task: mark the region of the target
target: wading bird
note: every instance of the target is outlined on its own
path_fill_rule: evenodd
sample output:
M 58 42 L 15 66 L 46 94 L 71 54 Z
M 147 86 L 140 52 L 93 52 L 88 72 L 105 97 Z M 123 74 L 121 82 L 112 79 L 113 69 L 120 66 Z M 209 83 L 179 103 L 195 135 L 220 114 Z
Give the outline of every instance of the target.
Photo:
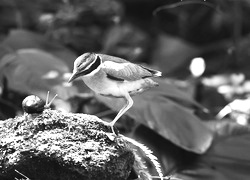
M 110 124 L 113 133 L 115 134 L 114 129 L 114 125 L 121 116 L 133 105 L 133 101 L 131 96 L 142 92 L 150 88 L 158 85 L 158 83 L 149 78 L 161 76 L 161 72 L 159 71 L 148 68 L 141 65 L 135 64 L 121 58 L 103 54 L 88 53 L 84 53 L 75 60 L 73 72 L 68 82 L 71 82 L 75 79 L 80 77 L 84 82 L 87 86 L 95 92 L 101 95 L 106 96 L 117 98 L 124 98 L 126 101 L 126 103 L 118 113 L 114 119 Z

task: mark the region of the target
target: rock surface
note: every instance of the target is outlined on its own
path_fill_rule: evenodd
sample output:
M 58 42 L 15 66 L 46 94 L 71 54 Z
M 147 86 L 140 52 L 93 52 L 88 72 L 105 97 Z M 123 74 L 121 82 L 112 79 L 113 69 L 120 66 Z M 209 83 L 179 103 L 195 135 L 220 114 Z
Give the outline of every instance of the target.
M 46 109 L 40 114 L 27 114 L 1 122 L 0 127 L 0 180 L 24 179 L 39 180 L 80 180 L 125 180 L 129 177 L 134 161 L 134 156 L 133 151 L 122 137 L 118 136 L 113 140 L 109 138 L 111 130 L 103 121 L 94 116 L 82 114 L 63 113 L 55 110 Z

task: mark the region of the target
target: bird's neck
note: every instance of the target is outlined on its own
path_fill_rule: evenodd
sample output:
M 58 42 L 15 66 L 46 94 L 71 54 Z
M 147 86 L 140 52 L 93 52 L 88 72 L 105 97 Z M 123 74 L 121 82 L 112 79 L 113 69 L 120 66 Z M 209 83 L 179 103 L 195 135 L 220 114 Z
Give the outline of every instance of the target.
M 88 87 L 94 91 L 98 93 L 100 93 L 104 87 L 107 83 L 105 83 L 106 81 L 105 82 L 106 75 L 100 68 L 98 71 L 94 72 L 91 73 L 93 74 L 89 74 L 81 77 L 81 78 Z
M 99 74 L 100 74 L 101 70 L 102 64 L 100 65 L 95 69 L 89 73 L 83 76 L 84 77 L 95 76 Z

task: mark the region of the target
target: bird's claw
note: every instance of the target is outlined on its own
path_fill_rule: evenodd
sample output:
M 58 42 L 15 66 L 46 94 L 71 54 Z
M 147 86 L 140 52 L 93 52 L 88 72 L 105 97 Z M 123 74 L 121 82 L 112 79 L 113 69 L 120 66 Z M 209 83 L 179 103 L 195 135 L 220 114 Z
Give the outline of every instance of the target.
M 113 135 L 117 136 L 117 134 L 114 129 L 114 127 L 111 123 L 111 128 Z
M 114 125 L 112 124 L 110 124 L 110 128 L 111 126 L 112 133 L 107 133 L 108 138 L 112 141 L 114 141 L 117 136 L 118 136 L 117 132 L 115 132 L 114 127 Z
M 114 141 L 117 135 L 115 135 L 112 133 L 106 133 L 106 134 L 109 139 L 109 140 Z

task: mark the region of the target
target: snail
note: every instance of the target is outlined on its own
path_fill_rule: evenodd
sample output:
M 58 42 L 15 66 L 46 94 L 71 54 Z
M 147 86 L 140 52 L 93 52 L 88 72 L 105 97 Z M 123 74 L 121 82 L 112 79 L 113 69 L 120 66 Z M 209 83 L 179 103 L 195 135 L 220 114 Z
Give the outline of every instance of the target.
M 22 107 L 24 112 L 30 114 L 42 113 L 44 110 L 45 109 L 51 108 L 50 107 L 50 106 L 54 100 L 57 96 L 57 93 L 50 102 L 48 102 L 49 100 L 49 91 L 48 91 L 46 99 L 46 102 L 45 102 L 39 97 L 35 95 L 30 95 L 25 98 L 22 102 Z

